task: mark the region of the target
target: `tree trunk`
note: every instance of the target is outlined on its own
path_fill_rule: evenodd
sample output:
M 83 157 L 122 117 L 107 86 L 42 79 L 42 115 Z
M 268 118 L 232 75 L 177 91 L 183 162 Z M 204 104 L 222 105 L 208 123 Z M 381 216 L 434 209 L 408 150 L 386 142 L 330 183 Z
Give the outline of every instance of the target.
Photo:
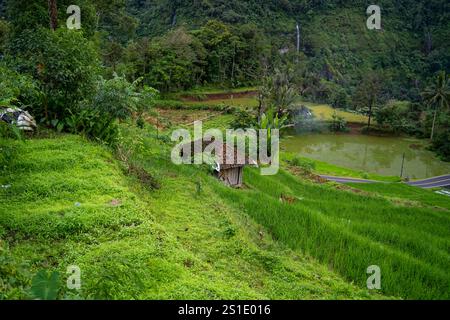
M 372 112 L 372 107 L 373 103 L 370 103 L 369 108 L 368 123 L 368 131 L 370 131 L 371 122 Z
M 437 108 L 438 110 L 437 105 L 434 112 L 432 127 L 431 133 L 430 140 L 433 140 L 435 128 L 435 124 L 437 116 Z
M 58 26 L 58 18 L 57 5 L 56 0 L 48 0 L 48 8 L 50 20 L 50 27 L 52 30 L 56 30 Z

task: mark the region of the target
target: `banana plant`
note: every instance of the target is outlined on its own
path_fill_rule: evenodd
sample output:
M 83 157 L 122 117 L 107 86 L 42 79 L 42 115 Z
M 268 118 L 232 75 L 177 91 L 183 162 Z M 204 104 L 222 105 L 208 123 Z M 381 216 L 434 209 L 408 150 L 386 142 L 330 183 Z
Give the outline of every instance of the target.
M 257 129 L 267 130 L 267 145 L 271 147 L 272 139 L 272 130 L 277 129 L 281 131 L 283 129 L 292 126 L 288 124 L 288 115 L 282 115 L 280 119 L 277 112 L 274 112 L 274 107 L 268 109 L 265 113 L 263 113 L 258 124 Z

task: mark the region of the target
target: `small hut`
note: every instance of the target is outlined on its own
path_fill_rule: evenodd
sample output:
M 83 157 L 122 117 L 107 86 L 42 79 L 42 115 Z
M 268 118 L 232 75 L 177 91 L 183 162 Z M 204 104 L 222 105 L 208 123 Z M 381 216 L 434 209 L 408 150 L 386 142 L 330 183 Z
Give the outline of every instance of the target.
M 250 165 L 257 166 L 257 162 L 254 160 L 249 158 L 247 154 L 246 154 L 244 159 L 238 159 L 237 149 L 238 148 L 234 147 L 234 152 L 229 151 L 232 147 L 223 142 L 222 149 L 222 157 L 221 161 L 214 160 L 214 163 L 212 164 L 215 174 L 215 176 L 225 184 L 232 187 L 241 187 L 243 184 L 243 170 L 246 165 Z M 202 141 L 202 152 L 204 151 L 206 146 L 212 142 Z M 193 151 L 194 142 L 191 142 L 191 151 Z M 230 154 L 234 154 L 234 158 L 231 157 Z
M 257 163 L 251 159 L 246 154 L 243 161 L 238 161 L 237 154 L 237 149 L 238 148 L 234 147 L 234 159 L 228 156 L 230 154 L 226 152 L 233 147 L 223 144 L 222 164 L 216 163 L 215 166 L 215 173 L 218 179 L 222 181 L 226 185 L 234 187 L 241 187 L 243 184 L 243 170 L 246 165 L 257 165 Z

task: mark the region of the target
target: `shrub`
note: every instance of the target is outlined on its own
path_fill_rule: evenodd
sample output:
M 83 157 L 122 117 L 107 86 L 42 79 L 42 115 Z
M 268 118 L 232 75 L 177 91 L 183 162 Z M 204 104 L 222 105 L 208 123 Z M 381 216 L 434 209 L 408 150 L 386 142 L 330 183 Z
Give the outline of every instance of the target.
M 314 161 L 306 159 L 303 159 L 299 157 L 294 157 L 289 161 L 292 166 L 298 167 L 302 169 L 307 172 L 311 173 L 316 167 L 316 165 Z
M 92 96 L 95 87 L 95 83 L 99 68 L 99 64 L 96 51 L 93 43 L 85 38 L 82 33 L 60 28 L 54 32 L 45 28 L 39 28 L 35 30 L 26 30 L 12 40 L 9 49 L 10 56 L 14 56 L 14 63 L 20 72 L 28 74 L 33 77 L 44 94 L 42 101 L 38 104 L 34 104 L 30 110 L 38 119 L 44 117 L 50 126 L 50 119 L 62 119 L 69 115 L 69 111 L 77 108 L 80 102 Z
M 18 153 L 18 149 L 17 145 L 4 141 L 6 142 L 0 143 L 0 172 L 7 169 L 12 167 L 16 158 Z M 0 128 L 4 125 L 0 123 Z M 1 237 L 1 233 L 0 231 L 0 235 Z
M 118 126 L 116 122 L 116 119 L 103 114 L 99 110 L 87 109 L 82 109 L 77 112 L 72 114 L 64 120 L 64 127 L 70 132 L 83 134 L 89 138 L 105 142 L 111 145 L 115 144 L 118 136 Z
M 97 86 L 97 90 L 92 99 L 84 101 L 82 106 L 78 108 L 62 121 L 54 124 L 58 130 L 66 130 L 73 133 L 81 133 L 92 139 L 106 142 L 108 144 L 115 144 L 118 137 L 118 127 L 116 120 L 124 120 L 137 113 L 138 125 L 144 127 L 142 113 L 153 105 L 159 91 L 149 87 L 145 87 L 141 90 L 136 89 L 138 81 L 131 83 L 124 78 L 115 75 L 113 79 L 107 80 L 101 79 Z
M 158 95 L 158 91 L 150 87 L 145 86 L 142 90 L 137 89 L 137 84 L 141 81 L 139 79 L 133 83 L 128 82 L 125 78 L 114 75 L 114 79 L 107 80 L 101 79 L 98 84 L 96 93 L 90 103 L 93 108 L 110 117 L 124 120 L 130 117 L 134 112 L 140 115 L 154 105 L 155 100 Z
M 341 88 L 337 88 L 331 95 L 330 100 L 331 105 L 336 108 L 341 108 L 345 109 L 349 107 L 350 103 L 350 98 L 347 94 L 345 90 Z
M 115 75 L 113 79 L 107 80 L 101 79 L 98 84 L 96 93 L 90 103 L 92 108 L 102 113 L 107 117 L 112 118 L 117 118 L 123 120 L 131 116 L 133 112 L 137 111 L 137 106 L 138 102 L 135 93 L 133 84 L 129 83 L 126 79 Z
M 230 126 L 234 129 L 243 129 L 252 128 L 256 126 L 257 125 L 257 121 L 256 116 L 245 110 L 236 110 L 234 114 L 235 114 L 235 116 L 233 121 Z
M 23 299 L 27 298 L 27 288 L 29 284 L 31 275 L 28 270 L 28 266 L 26 262 L 17 261 L 11 253 L 8 244 L 0 241 L 0 300 L 9 299 Z
M 347 125 L 347 123 L 344 117 L 338 115 L 336 111 L 335 111 L 332 116 L 332 118 L 331 122 L 329 126 L 329 129 L 334 132 L 344 132 L 348 130 Z
M 409 133 L 413 133 L 419 127 L 417 124 L 418 119 L 414 119 L 411 117 L 416 115 L 415 114 L 410 103 L 405 101 L 396 101 L 392 100 L 387 102 L 384 106 L 376 111 L 375 116 L 377 123 L 385 129 L 392 131 L 396 133 L 404 132 Z
M 35 81 L 29 76 L 20 74 L 9 68 L 3 62 L 0 65 L 0 107 L 7 107 L 16 106 L 24 109 L 32 106 L 40 102 L 42 95 Z
M 431 149 L 437 153 L 444 161 L 450 161 L 450 131 L 447 130 L 446 132 L 443 132 L 437 135 L 433 140 Z
M 0 138 L 11 138 L 19 140 L 23 140 L 23 134 L 20 129 L 19 129 L 14 125 L 9 124 L 1 120 L 0 121 Z

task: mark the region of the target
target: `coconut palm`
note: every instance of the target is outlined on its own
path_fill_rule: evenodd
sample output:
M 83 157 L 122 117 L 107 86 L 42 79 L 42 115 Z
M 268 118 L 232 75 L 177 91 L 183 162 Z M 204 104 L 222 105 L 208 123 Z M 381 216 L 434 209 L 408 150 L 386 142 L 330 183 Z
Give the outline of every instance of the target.
M 288 113 L 289 109 L 294 106 L 298 98 L 297 90 L 293 83 L 291 72 L 288 70 L 275 69 L 273 75 L 264 78 L 263 83 L 259 90 L 259 105 L 258 109 L 260 118 L 271 106 L 275 106 L 275 110 L 280 118 Z
M 436 78 L 435 83 L 426 89 L 422 94 L 424 100 L 430 108 L 434 106 L 434 111 L 432 127 L 430 139 L 432 140 L 434 136 L 435 128 L 436 124 L 436 120 L 438 112 L 449 108 L 450 100 L 450 93 L 449 80 L 447 76 L 445 71 L 441 71 Z

